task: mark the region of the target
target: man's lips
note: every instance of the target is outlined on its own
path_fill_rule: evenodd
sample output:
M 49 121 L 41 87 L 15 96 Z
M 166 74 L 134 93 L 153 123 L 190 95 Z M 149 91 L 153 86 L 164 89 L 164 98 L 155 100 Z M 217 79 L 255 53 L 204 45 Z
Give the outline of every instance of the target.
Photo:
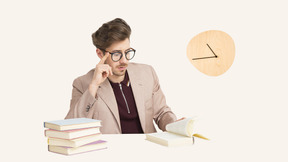
M 124 70 L 128 67 L 126 66 L 118 66 L 117 68 L 120 70 Z

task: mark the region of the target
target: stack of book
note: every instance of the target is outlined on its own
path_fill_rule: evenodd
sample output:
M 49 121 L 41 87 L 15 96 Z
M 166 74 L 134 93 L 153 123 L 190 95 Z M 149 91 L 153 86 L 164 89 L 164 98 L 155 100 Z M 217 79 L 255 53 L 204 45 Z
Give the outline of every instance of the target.
M 107 147 L 107 142 L 101 139 L 101 131 L 100 133 L 101 121 L 93 119 L 86 118 L 75 118 L 73 119 L 69 119 L 53 121 L 44 122 L 44 127 L 49 129 L 45 129 L 45 136 L 48 137 L 48 151 L 62 154 L 66 155 L 70 155 L 75 154 L 86 152 L 104 149 L 108 148 Z

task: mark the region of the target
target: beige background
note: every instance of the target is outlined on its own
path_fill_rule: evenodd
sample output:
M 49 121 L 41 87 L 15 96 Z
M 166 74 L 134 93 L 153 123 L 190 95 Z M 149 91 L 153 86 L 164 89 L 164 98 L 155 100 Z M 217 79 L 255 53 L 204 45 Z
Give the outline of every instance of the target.
M 51 154 L 47 157 L 40 156 L 48 150 L 44 133 L 43 122 L 49 120 L 55 120 L 64 118 L 69 108 L 73 79 L 93 68 L 98 61 L 91 39 L 91 34 L 105 22 L 120 17 L 126 20 L 132 28 L 131 46 L 137 50 L 137 55 L 133 61 L 152 65 L 155 69 L 168 102 L 178 117 L 199 116 L 199 130 L 213 140 L 196 147 L 192 147 L 187 153 L 185 159 L 200 161 L 287 161 L 287 125 L 288 93 L 287 64 L 288 54 L 287 50 L 288 24 L 286 20 L 288 15 L 287 2 L 278 0 L 270 1 L 226 1 L 222 0 L 214 1 L 144 1 L 80 1 L 18 1 L 0 1 L 0 14 L 1 26 L 0 30 L 1 102 L 1 160 L 6 159 L 10 161 L 22 160 L 41 161 L 68 161 L 91 160 L 82 155 L 75 158 L 65 158 Z M 231 68 L 224 74 L 218 77 L 205 76 L 192 66 L 186 56 L 186 46 L 192 37 L 205 30 L 221 30 L 226 32 L 234 39 L 236 50 L 235 60 Z M 177 160 L 177 155 L 173 155 L 173 151 L 168 149 L 166 158 L 158 157 L 159 160 L 168 161 Z M 108 160 L 117 160 L 119 155 L 126 154 L 124 149 L 114 156 L 107 156 Z M 149 155 L 139 161 L 150 160 Z M 134 152 L 130 156 L 142 154 Z M 166 154 L 163 150 L 158 154 Z

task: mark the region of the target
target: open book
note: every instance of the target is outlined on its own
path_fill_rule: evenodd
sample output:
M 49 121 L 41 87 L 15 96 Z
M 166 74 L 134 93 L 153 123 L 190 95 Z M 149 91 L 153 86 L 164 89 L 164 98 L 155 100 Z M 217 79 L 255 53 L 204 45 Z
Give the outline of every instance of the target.
M 209 139 L 199 134 L 194 133 L 194 124 L 195 120 L 192 118 L 188 118 L 166 125 L 166 128 L 167 132 L 154 133 L 146 134 L 146 139 L 152 142 L 166 146 L 173 146 L 192 145 L 194 142 L 194 138 L 192 137 L 196 137 L 208 140 Z

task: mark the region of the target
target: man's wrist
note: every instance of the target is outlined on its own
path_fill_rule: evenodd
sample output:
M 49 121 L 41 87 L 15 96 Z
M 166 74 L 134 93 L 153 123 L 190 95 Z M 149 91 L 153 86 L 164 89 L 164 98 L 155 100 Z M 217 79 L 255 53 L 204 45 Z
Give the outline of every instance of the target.
M 89 85 L 89 87 L 93 87 L 98 88 L 100 86 L 96 83 L 91 82 Z
M 98 89 L 99 85 L 91 83 L 89 85 L 89 89 L 88 87 L 89 91 L 93 97 L 96 97 L 96 93 Z

